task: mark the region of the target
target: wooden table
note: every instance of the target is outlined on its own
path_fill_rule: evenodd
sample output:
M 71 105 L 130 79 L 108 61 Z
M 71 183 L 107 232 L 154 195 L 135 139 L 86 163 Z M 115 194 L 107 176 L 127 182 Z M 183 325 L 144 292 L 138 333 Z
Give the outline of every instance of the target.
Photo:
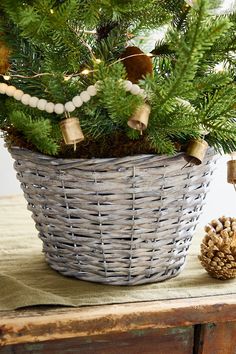
M 231 283 L 219 282 L 220 293 L 225 295 L 208 295 L 216 293 L 216 289 L 204 297 L 201 291 L 206 288 L 199 285 L 199 291 L 189 294 L 184 285 L 180 288 L 181 294 L 178 299 L 141 302 L 111 305 L 87 306 L 77 308 L 40 306 L 21 310 L 0 312 L 0 353 L 33 354 L 70 354 L 166 354 L 236 354 L 236 292 Z M 17 238 L 18 248 L 20 235 L 35 235 L 33 223 L 22 199 L 13 197 L 2 201 L 0 211 L 2 215 L 0 231 L 1 240 L 7 242 L 7 246 Z M 12 262 L 16 253 L 7 254 L 10 259 L 2 257 L 3 262 L 7 261 Z M 25 243 L 19 247 L 25 250 Z M 32 243 L 34 238 L 30 238 L 28 243 Z M 4 274 L 4 264 L 2 264 L 2 270 Z M 14 296 L 18 297 L 16 289 Z M 38 251 L 41 252 L 41 243 Z M 223 284 L 227 285 L 223 290 Z M 21 229 L 21 234 L 17 231 Z M 10 250 L 6 247 L 6 252 Z M 38 268 L 34 268 L 36 273 Z
M 62 308 L 40 307 L 27 310 L 22 310 L 0 313 L 0 354 L 14 353 L 21 354 L 32 353 L 65 354 L 69 353 L 90 354 L 144 354 L 236 354 L 236 295 L 216 296 L 173 300 L 84 307 L 78 308 Z

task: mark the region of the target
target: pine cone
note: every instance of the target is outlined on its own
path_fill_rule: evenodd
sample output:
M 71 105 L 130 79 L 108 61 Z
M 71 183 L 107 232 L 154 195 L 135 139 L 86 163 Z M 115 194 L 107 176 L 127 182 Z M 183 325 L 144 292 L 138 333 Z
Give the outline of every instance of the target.
M 201 246 L 201 255 L 198 257 L 202 265 L 211 276 L 220 279 L 230 279 L 236 277 L 236 218 L 224 217 L 224 216 L 216 220 L 214 220 L 205 227 L 206 234 L 202 241 Z

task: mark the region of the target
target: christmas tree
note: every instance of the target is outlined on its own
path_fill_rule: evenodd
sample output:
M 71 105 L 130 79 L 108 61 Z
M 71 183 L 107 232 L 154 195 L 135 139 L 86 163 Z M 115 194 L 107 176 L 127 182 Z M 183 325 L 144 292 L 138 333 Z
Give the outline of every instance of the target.
M 235 70 L 236 28 L 236 16 L 234 11 L 221 15 L 214 11 L 212 1 L 200 0 L 187 1 L 181 0 L 34 0 L 2 0 L 0 6 L 0 127 L 9 143 L 19 144 L 46 154 L 58 156 L 105 157 L 145 153 L 172 154 L 181 149 L 185 149 L 191 139 L 203 138 L 218 151 L 228 153 L 236 150 L 236 126 L 235 122 L 236 102 Z M 67 124 L 69 116 L 76 117 L 75 129 L 81 129 L 81 140 L 75 152 L 63 142 L 63 124 Z M 165 34 L 147 53 L 143 49 L 143 42 L 157 30 L 161 30 Z

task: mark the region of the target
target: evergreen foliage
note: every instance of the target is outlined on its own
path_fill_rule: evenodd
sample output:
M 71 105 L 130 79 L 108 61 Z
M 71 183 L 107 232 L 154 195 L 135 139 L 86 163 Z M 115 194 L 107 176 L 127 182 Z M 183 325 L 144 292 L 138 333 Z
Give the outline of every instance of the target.
M 191 138 L 202 137 L 202 131 L 208 132 L 205 138 L 216 150 L 227 153 L 236 150 L 236 126 L 235 122 L 236 100 L 235 72 L 236 28 L 236 13 L 232 12 L 225 15 L 217 15 L 212 12 L 212 4 L 216 5 L 216 1 L 204 0 L 195 0 L 195 6 L 191 7 L 183 0 L 63 0 L 2 0 L 0 4 L 0 43 L 4 42 L 11 49 L 10 83 L 28 94 L 54 102 L 65 103 L 92 84 L 99 80 L 99 94 L 72 113 L 79 118 L 86 141 L 100 142 L 122 133 L 128 141 L 143 139 L 137 132 L 127 126 L 127 121 L 142 103 L 144 99 L 126 92 L 121 81 L 127 74 L 120 58 L 121 54 L 128 45 L 135 45 L 136 36 L 142 36 L 146 29 L 150 32 L 161 29 L 163 25 L 167 25 L 167 32 L 162 40 L 157 42 L 154 48 L 149 48 L 153 55 L 154 74 L 139 81 L 140 86 L 146 90 L 151 108 L 151 113 L 147 130 L 143 133 L 147 146 L 147 150 L 152 149 L 161 154 L 174 154 L 179 143 L 184 147 Z M 60 155 L 63 140 L 58 125 L 64 115 L 49 114 L 22 104 L 9 97 L 0 94 L 0 128 L 10 133 L 15 130 L 27 142 L 41 152 L 51 155 Z M 90 75 L 82 75 L 85 68 L 90 70 Z M 217 71 L 218 64 L 224 65 L 223 71 Z M 0 76 L 0 82 L 4 82 L 4 78 Z M 79 144 L 77 152 L 79 157 Z
M 17 130 L 17 131 L 21 133 L 28 142 L 33 142 L 35 146 L 38 150 L 51 155 L 56 155 L 58 151 L 58 145 L 54 141 L 51 135 L 52 126 L 49 119 L 39 118 L 36 120 L 32 120 L 30 116 L 28 116 L 21 111 L 14 110 L 10 121 L 14 126 Z

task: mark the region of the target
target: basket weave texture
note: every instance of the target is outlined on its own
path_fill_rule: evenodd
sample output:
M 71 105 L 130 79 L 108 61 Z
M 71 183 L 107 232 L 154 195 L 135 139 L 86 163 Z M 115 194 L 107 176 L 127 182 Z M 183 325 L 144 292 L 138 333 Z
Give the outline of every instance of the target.
M 14 165 L 30 210 L 43 244 L 46 260 L 52 268 L 67 276 L 72 276 L 84 280 L 116 285 L 134 285 L 161 281 L 174 277 L 182 270 L 191 241 L 204 201 L 216 160 L 214 152 L 209 150 L 203 164 L 199 166 L 186 165 L 184 154 L 180 153 L 173 157 L 150 155 L 140 155 L 131 157 L 103 159 L 57 159 L 17 147 L 11 147 L 10 151 L 15 161 Z

